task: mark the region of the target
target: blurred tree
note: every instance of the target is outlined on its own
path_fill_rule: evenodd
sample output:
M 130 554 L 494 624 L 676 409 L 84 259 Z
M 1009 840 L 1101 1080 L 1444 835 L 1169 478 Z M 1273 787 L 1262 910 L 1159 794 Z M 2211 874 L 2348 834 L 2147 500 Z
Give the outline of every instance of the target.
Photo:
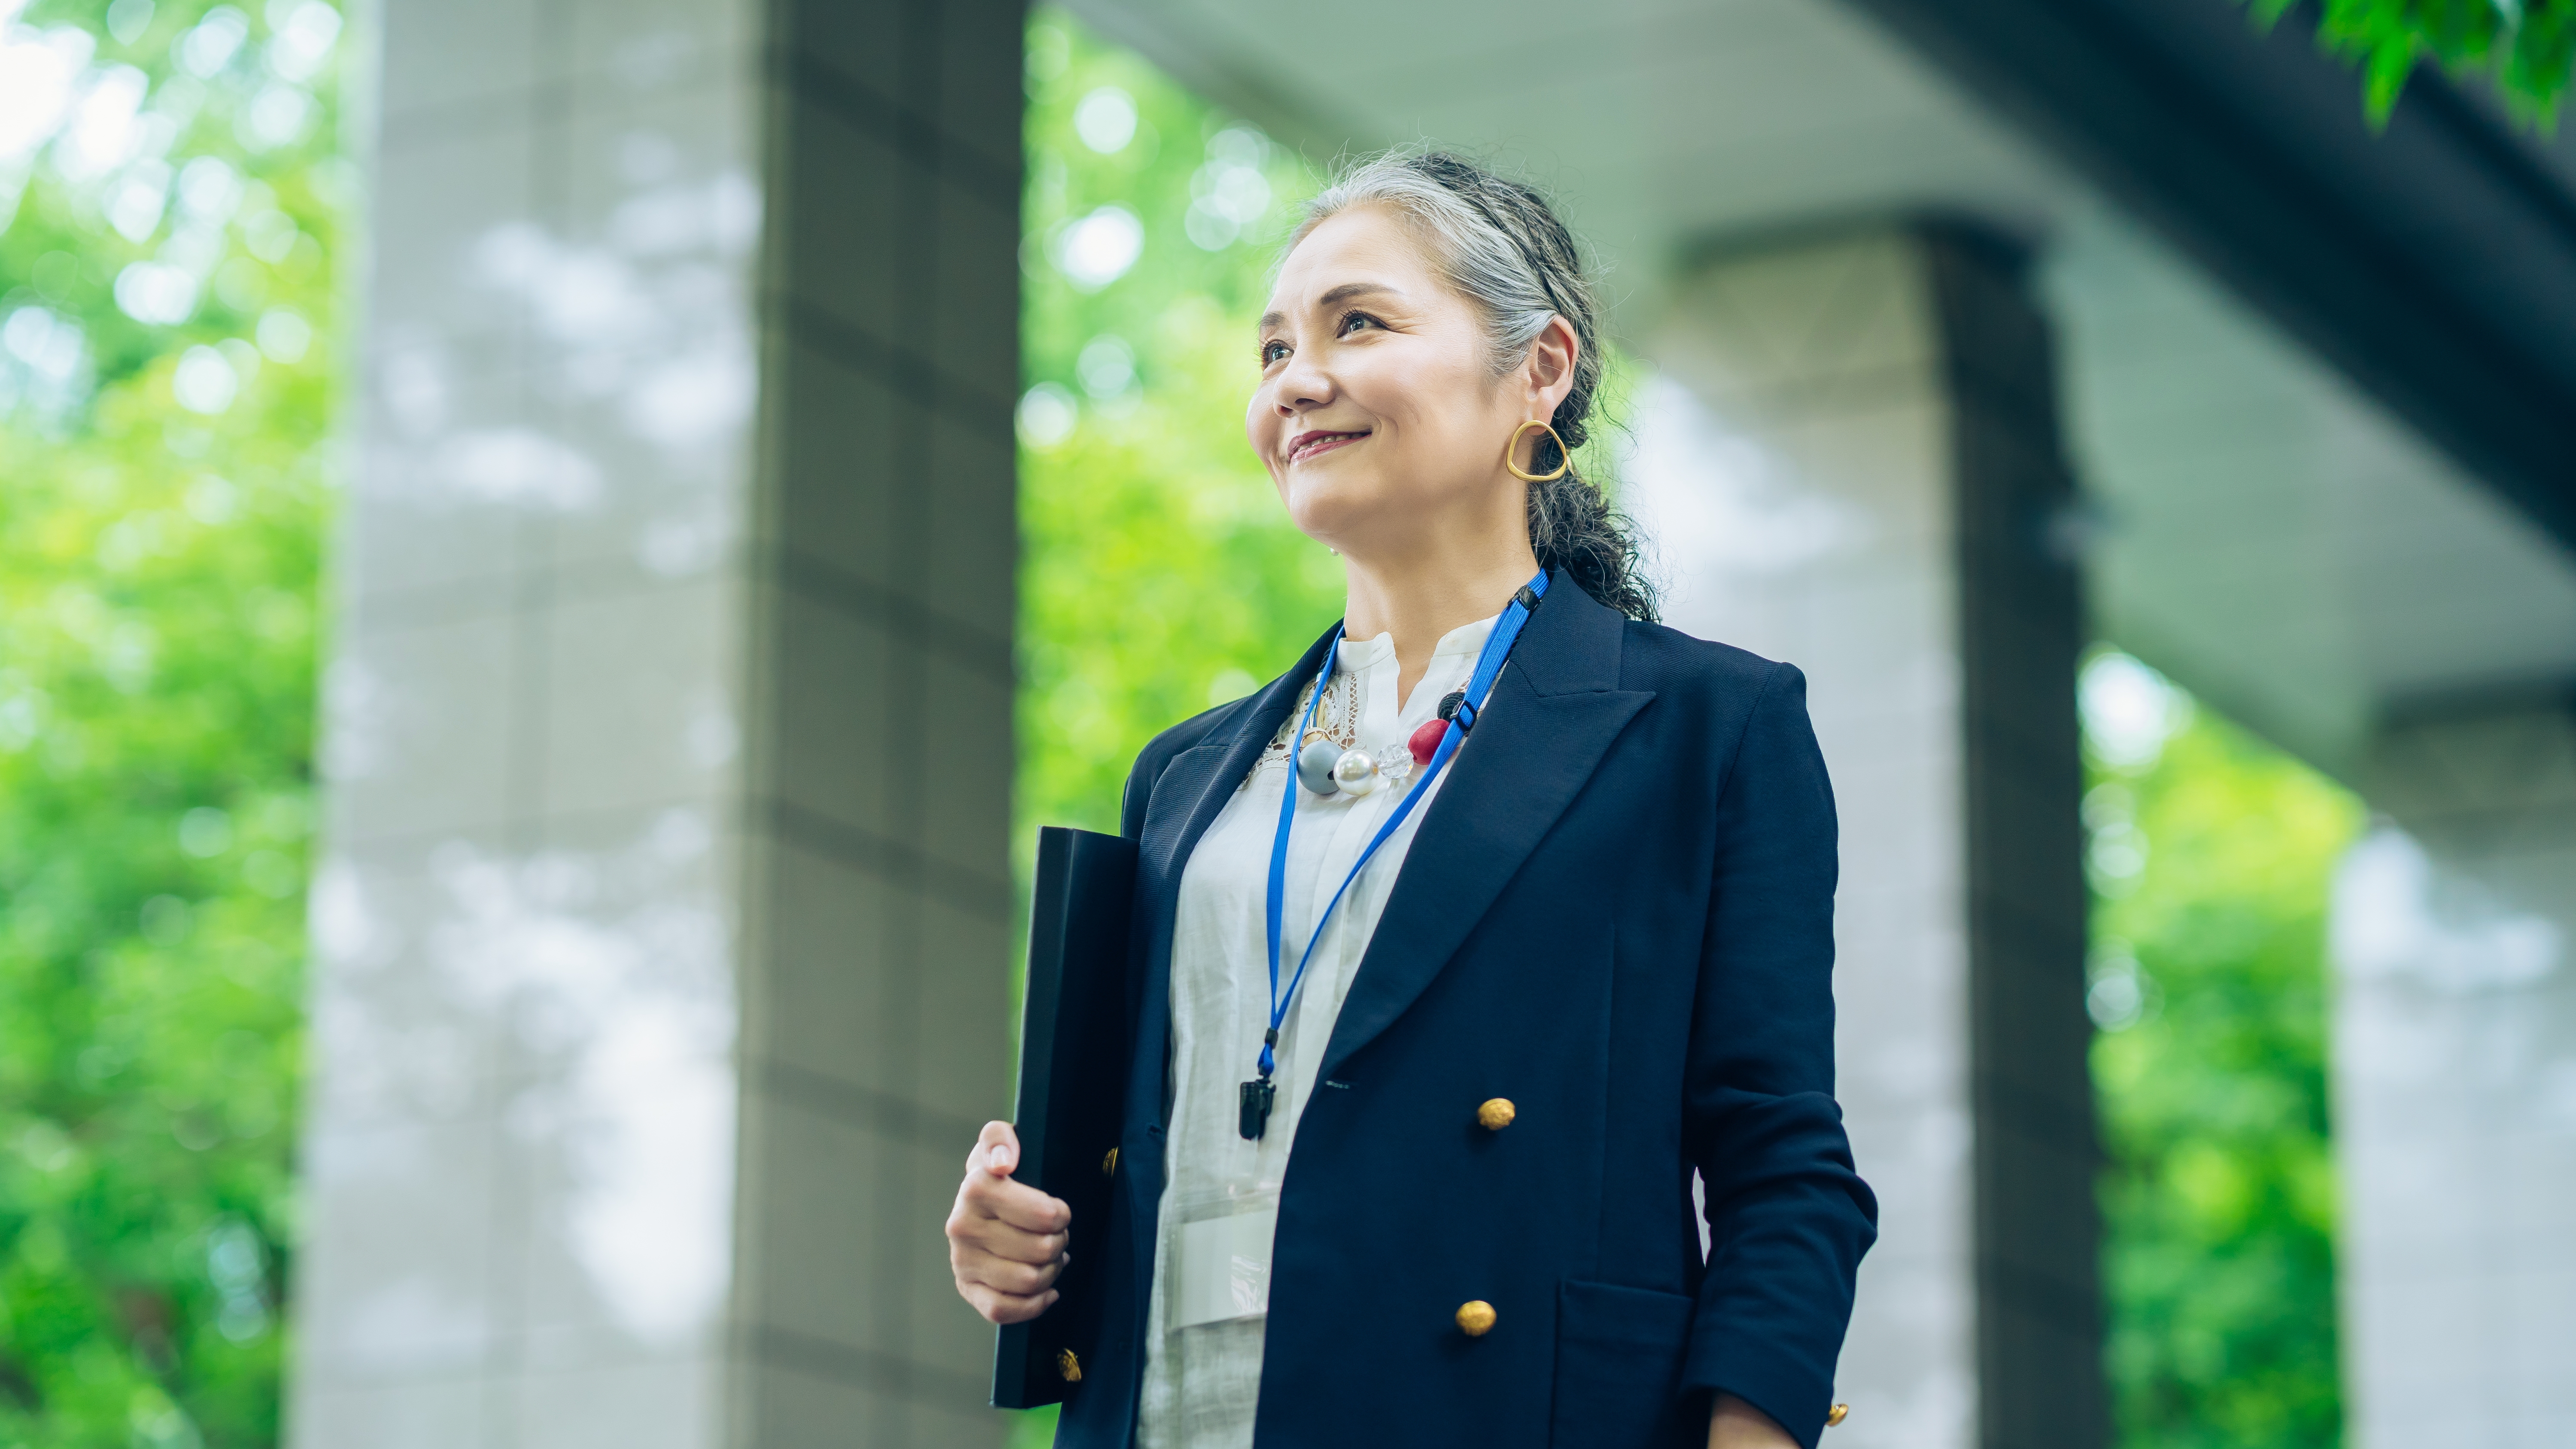
M 2576 0 L 2324 0 L 2318 23 L 2318 38 L 2328 49 L 2363 68 L 2366 105 L 2374 123 L 2384 124 L 2418 64 L 2427 60 L 2458 73 L 2486 70 L 2511 109 L 2545 126 L 2551 125 L 2576 63 Z M 2251 0 L 2258 21 L 2268 27 L 2300 5 L 2300 0 Z
M 1029 24 L 1023 398 L 1020 409 L 1022 529 L 1019 811 L 1023 852 L 1038 822 L 1115 830 L 1124 775 L 1137 750 L 1161 728 L 1250 691 L 1288 665 L 1338 613 L 1343 589 L 1337 561 L 1293 528 L 1241 430 L 1242 411 L 1259 375 L 1253 335 L 1272 254 L 1308 181 L 1300 165 L 1254 128 L 1202 104 L 1133 55 L 1100 42 L 1064 11 L 1042 7 Z
M 322 0 L 272 0 L 258 11 L 191 0 L 0 0 L 0 1443 L 31 1446 L 252 1446 L 276 1442 L 291 1210 L 316 633 L 317 542 L 326 510 L 324 444 L 335 377 L 333 251 L 352 176 L 336 155 L 337 10 Z
M 2328 1112 L 2325 914 L 2331 871 L 2364 820 L 2359 802 L 2303 765 L 2204 713 L 2134 660 L 2102 650 L 2084 674 L 2090 782 L 2084 805 L 2097 898 L 2088 1005 L 2101 1029 L 2092 1058 L 2109 1164 L 2102 1181 L 2110 1372 L 2122 1449 L 2322 1449 L 2341 1441 L 2334 1255 L 2335 1195 Z

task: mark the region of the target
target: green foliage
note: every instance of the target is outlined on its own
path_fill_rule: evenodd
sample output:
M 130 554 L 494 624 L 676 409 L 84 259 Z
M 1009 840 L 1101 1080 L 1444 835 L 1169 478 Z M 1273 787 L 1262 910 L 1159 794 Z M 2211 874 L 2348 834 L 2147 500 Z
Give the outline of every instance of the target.
M 2510 107 L 2545 126 L 2552 123 L 2576 62 L 2576 0 L 2325 0 L 2317 28 L 2321 44 L 2363 70 L 2367 109 L 2374 123 L 2384 125 L 2418 63 L 2428 60 L 2459 73 L 2487 70 Z M 2257 19 L 2267 28 L 2295 7 L 2299 0 L 2251 0 Z
M 1259 374 L 1252 338 L 1272 255 L 1303 179 L 1296 165 L 1252 128 L 1209 109 L 1129 53 L 1101 44 L 1062 10 L 1041 9 L 1031 22 L 1023 346 L 1030 396 L 1023 402 L 1019 833 L 1023 850 L 1040 822 L 1115 830 L 1124 775 L 1137 750 L 1161 728 L 1250 691 L 1285 667 L 1338 614 L 1343 584 L 1336 560 L 1292 527 L 1238 422 Z M 1075 230 L 1105 207 L 1122 207 L 1142 225 L 1136 262 L 1107 285 L 1089 289 L 1067 276 Z M 1104 153 L 1085 141 L 1077 117 L 1086 102 L 1112 90 L 1132 103 L 1138 123 L 1125 144 Z M 1093 140 L 1117 139 L 1115 98 L 1095 101 Z
M 0 32 L 16 93 L 1 97 L 0 189 L 0 1292 L 0 1444 L 36 1446 L 266 1446 L 277 1439 L 282 1305 L 292 1246 L 290 1171 L 302 1048 L 300 1012 L 324 441 L 334 379 L 330 250 L 347 173 L 333 157 L 335 10 L 290 0 L 255 14 L 198 0 L 39 3 Z M 49 110 L 25 47 L 42 47 L 70 87 Z
M 2319 1449 L 2341 1441 L 2333 1240 L 2335 1199 L 2328 1116 L 2325 915 L 2330 871 L 2363 822 L 2359 803 L 2310 769 L 2203 714 L 2170 737 L 2152 761 L 2124 768 L 2095 754 L 2086 807 L 2097 890 L 2092 1007 L 2103 1027 L 2092 1058 L 2110 1163 L 2102 1181 L 2111 1326 L 2108 1359 L 2122 1449 Z

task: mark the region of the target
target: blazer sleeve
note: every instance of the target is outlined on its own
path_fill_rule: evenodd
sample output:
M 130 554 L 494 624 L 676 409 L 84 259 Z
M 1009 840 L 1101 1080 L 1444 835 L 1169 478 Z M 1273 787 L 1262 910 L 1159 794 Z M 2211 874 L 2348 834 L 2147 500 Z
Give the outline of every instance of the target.
M 1832 915 L 1837 873 L 1837 829 L 1830 784 L 1806 709 L 1802 673 L 1777 663 L 1751 711 L 1718 799 L 1714 875 L 1689 1048 L 1684 1148 L 1705 1182 L 1711 1260 L 1699 1291 L 1685 1370 L 1685 1386 L 1735 1394 L 1769 1415 L 1808 1449 L 1814 1449 L 1830 1406 L 1836 1361 L 1850 1317 L 1857 1266 L 1876 1235 L 1877 1201 L 1856 1171 L 1833 1091 Z
M 1141 839 L 1144 822 L 1148 818 L 1152 793 L 1162 773 L 1181 752 L 1200 744 L 1232 722 L 1237 711 L 1250 705 L 1249 699 L 1211 709 L 1160 732 L 1141 749 L 1123 786 L 1120 811 L 1122 835 L 1129 839 Z

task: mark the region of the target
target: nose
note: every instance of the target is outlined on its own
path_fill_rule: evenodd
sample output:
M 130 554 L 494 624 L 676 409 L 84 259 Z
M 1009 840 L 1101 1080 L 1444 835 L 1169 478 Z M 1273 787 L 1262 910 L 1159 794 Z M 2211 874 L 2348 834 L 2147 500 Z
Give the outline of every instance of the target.
M 1330 375 L 1322 368 L 1307 360 L 1307 353 L 1301 349 L 1291 356 L 1278 378 L 1273 404 L 1281 418 L 1292 418 L 1298 414 L 1329 404 L 1333 399 L 1335 391 Z

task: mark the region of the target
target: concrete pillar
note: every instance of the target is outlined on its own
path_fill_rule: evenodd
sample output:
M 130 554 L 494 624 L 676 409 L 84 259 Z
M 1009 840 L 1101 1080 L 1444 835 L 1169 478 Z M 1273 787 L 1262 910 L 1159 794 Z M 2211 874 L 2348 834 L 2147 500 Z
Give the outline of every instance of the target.
M 337 563 L 341 608 L 326 694 L 327 858 L 314 901 L 315 1044 L 289 1439 L 302 1449 L 998 1443 L 1003 1424 L 984 1407 L 990 1334 L 949 1292 L 938 1228 L 975 1126 L 1006 1107 L 1018 222 L 1022 21 L 1014 0 L 386 0 L 379 8 L 361 420 Z
M 2576 692 L 2561 690 L 2413 709 L 2381 730 L 2359 781 L 2383 820 L 2350 853 L 2337 881 L 2332 938 L 2338 977 L 2333 1058 L 2340 1193 L 2346 1414 L 2354 1449 L 2542 1449 L 2576 1441 L 2576 979 L 2568 953 L 2576 907 Z
M 1963 230 L 1889 225 L 1722 253 L 1683 279 L 1647 350 L 1662 370 L 1641 385 L 1625 500 L 1649 534 L 1675 626 L 1801 665 L 1841 811 L 1843 875 L 1837 910 L 1840 1092 L 1861 1169 L 1882 1196 L 1884 1235 L 1866 1264 L 1839 1387 L 1853 1414 L 1832 1436 L 1836 1449 L 2078 1449 L 2107 1442 L 2092 1179 L 2095 1154 L 2082 999 L 2085 939 L 2074 678 L 2082 634 L 2076 577 L 2065 549 L 2070 480 L 2060 447 L 2049 337 L 2009 249 Z

